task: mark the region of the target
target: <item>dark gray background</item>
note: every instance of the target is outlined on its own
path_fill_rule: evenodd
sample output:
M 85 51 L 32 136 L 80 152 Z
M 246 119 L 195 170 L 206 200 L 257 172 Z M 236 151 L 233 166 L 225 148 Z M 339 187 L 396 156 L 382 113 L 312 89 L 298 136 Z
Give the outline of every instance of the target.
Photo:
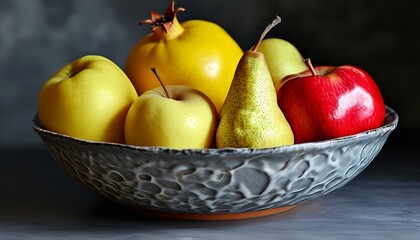
M 351 64 L 364 68 L 373 76 L 382 91 L 386 103 L 398 112 L 401 120 L 398 129 L 415 130 L 420 126 L 419 99 L 419 83 L 420 51 L 419 16 L 420 2 L 412 0 L 388 1 L 372 0 L 368 1 L 360 0 L 347 1 L 325 0 L 314 1 L 308 0 L 210 0 L 206 1 L 188 0 L 178 0 L 175 5 L 185 7 L 188 11 L 179 15 L 180 21 L 199 19 L 212 21 L 224 27 L 237 41 L 244 50 L 254 44 L 265 25 L 278 13 L 284 21 L 267 36 L 285 38 L 295 44 L 305 57 L 310 57 L 315 65 L 332 65 Z M 2 148 L 41 145 L 40 140 L 31 128 L 31 120 L 37 110 L 37 96 L 42 84 L 62 66 L 84 55 L 91 54 L 100 54 L 106 56 L 123 68 L 129 49 L 150 30 L 148 26 L 139 26 L 138 21 L 149 17 L 148 10 L 164 11 L 170 1 L 119 0 L 1 0 L 0 6 L 0 143 Z

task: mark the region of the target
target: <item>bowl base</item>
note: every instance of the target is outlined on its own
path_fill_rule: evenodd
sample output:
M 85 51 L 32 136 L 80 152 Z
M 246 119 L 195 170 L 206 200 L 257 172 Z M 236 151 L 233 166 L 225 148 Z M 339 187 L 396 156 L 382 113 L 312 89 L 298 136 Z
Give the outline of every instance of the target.
M 147 209 L 137 208 L 130 208 L 135 211 L 152 217 L 161 218 L 181 220 L 207 221 L 217 221 L 236 220 L 249 219 L 263 217 L 278 214 L 289 210 L 295 207 L 295 205 L 291 205 L 293 206 L 288 206 L 270 209 L 258 211 L 251 212 L 235 213 L 191 213 L 169 212 L 159 211 Z

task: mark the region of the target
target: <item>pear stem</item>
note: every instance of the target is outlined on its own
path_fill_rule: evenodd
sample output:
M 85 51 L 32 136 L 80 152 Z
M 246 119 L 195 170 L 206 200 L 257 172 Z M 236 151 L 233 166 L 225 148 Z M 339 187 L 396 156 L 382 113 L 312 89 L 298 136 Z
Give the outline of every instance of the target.
M 170 96 L 168 91 L 167 90 L 167 89 L 163 83 L 157 72 L 156 68 L 154 67 L 151 68 L 152 71 L 155 75 L 163 89 L 167 98 L 171 98 L 171 96 Z
M 316 71 L 311 62 L 311 59 L 309 58 L 307 58 L 303 60 L 309 69 L 313 76 L 314 76 L 318 75 Z
M 260 44 L 265 37 L 268 32 L 274 27 L 281 22 L 281 18 L 280 17 L 276 15 L 275 17 L 270 24 L 267 25 L 265 29 L 262 33 L 256 45 L 254 45 L 251 49 L 251 51 L 257 51 L 259 47 Z

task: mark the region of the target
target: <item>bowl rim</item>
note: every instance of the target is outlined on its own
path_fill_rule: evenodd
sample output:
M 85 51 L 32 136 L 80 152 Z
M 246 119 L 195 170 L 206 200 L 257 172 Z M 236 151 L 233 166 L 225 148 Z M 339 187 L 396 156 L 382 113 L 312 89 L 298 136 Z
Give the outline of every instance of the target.
M 121 143 L 103 142 L 88 140 L 83 139 L 59 133 L 43 128 L 40 123 L 38 115 L 38 111 L 34 116 L 32 122 L 32 127 L 37 133 L 56 137 L 77 143 L 100 146 L 107 147 L 115 147 L 135 151 L 155 153 L 179 153 L 192 155 L 215 154 L 231 154 L 244 153 L 263 154 L 276 152 L 304 150 L 310 148 L 322 148 L 331 146 L 340 143 L 356 140 L 360 140 L 384 134 L 390 132 L 395 129 L 399 121 L 399 117 L 395 110 L 386 105 L 385 107 L 386 111 L 385 121 L 387 123 L 377 128 L 365 131 L 355 134 L 321 141 L 301 143 L 267 148 L 216 148 L 194 149 L 183 149 L 155 146 L 138 146 Z

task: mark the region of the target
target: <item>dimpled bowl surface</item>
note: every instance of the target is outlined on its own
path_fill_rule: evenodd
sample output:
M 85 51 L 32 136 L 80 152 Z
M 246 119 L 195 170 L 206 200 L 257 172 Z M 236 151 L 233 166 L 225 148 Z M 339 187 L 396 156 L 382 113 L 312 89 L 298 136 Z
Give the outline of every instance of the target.
M 341 187 L 358 175 L 375 158 L 398 123 L 398 114 L 392 109 L 387 107 L 386 121 L 382 127 L 350 136 L 324 141 L 264 149 L 228 149 L 180 150 L 157 147 L 142 147 L 119 144 L 94 142 L 78 139 L 49 131 L 42 128 L 36 115 L 33 121 L 33 128 L 42 139 L 50 154 L 66 171 L 83 185 L 102 196 L 131 208 L 135 208 L 180 213 L 196 213 L 200 214 L 253 212 L 295 205 L 324 195 Z

